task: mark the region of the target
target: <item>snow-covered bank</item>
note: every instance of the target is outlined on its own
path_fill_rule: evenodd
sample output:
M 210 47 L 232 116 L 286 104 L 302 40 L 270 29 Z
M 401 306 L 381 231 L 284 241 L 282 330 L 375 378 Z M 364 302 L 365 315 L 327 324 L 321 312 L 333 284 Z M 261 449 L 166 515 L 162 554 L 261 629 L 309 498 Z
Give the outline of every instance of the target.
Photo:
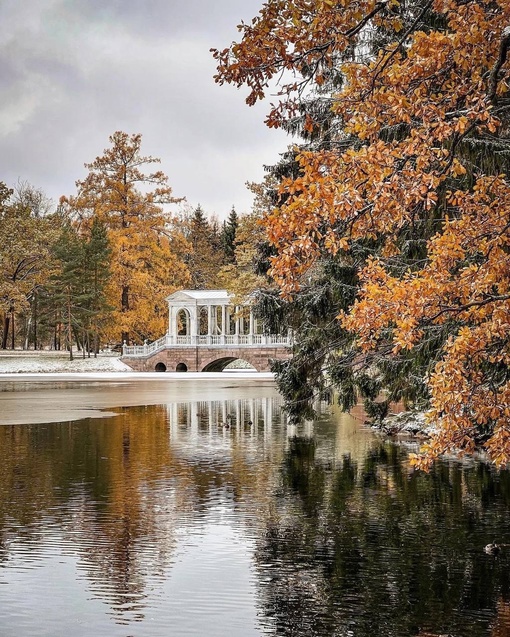
M 8 351 L 0 353 L 0 375 L 11 374 L 65 373 L 129 372 L 130 368 L 121 361 L 117 355 L 107 354 L 101 354 L 96 358 L 83 358 L 77 354 L 71 362 L 69 354 L 62 352 L 31 352 Z
M 429 438 L 435 432 L 435 428 L 426 422 L 425 416 L 424 412 L 409 411 L 389 416 L 383 419 L 382 422 L 371 423 L 372 428 L 383 434 L 388 436 L 411 437 L 422 439 Z
M 116 379 L 165 380 L 177 379 L 182 380 L 211 380 L 216 379 L 236 381 L 249 381 L 257 383 L 274 380 L 273 374 L 269 372 L 257 372 L 245 369 L 233 369 L 220 373 L 136 372 L 122 362 L 118 356 L 109 353 L 101 354 L 96 358 L 87 358 L 75 357 L 73 361 L 69 360 L 68 354 L 57 352 L 27 352 L 8 351 L 0 353 L 0 381 L 32 381 Z

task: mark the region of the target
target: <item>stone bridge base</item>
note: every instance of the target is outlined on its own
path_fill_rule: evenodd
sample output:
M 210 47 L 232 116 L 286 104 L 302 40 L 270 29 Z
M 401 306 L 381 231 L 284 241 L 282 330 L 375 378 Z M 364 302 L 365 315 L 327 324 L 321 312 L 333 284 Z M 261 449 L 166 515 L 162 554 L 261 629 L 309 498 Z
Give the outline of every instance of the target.
M 282 360 L 290 357 L 290 349 L 281 346 L 258 348 L 223 348 L 199 346 L 201 347 L 190 347 L 168 348 L 146 357 L 122 357 L 121 360 L 135 371 L 144 371 L 151 372 L 155 371 L 168 372 L 184 371 L 201 372 L 221 372 L 230 363 L 239 359 L 245 360 L 260 372 L 270 371 L 270 362 L 275 359 Z

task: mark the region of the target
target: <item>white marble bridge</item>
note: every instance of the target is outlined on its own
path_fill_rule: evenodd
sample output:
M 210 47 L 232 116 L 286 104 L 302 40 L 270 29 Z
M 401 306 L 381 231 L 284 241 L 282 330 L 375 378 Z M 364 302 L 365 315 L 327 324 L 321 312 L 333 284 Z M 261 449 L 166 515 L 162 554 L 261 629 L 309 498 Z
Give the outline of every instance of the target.
M 288 335 L 263 334 L 263 324 L 255 318 L 249 306 L 241 307 L 232 305 L 231 297 L 226 290 L 182 290 L 171 295 L 166 299 L 169 306 L 169 327 L 166 335 L 154 342 L 131 346 L 123 345 L 122 361 L 137 371 L 221 371 L 230 363 L 239 359 L 246 361 L 258 371 L 269 371 L 271 360 L 288 358 L 290 341 Z

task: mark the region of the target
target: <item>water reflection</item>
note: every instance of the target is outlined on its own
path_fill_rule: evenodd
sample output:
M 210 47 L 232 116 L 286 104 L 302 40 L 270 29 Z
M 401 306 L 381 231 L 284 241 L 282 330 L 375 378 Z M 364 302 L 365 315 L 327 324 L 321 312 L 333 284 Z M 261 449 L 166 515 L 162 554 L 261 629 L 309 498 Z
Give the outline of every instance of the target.
M 257 391 L 226 390 L 197 392 L 183 400 L 115 407 L 115 417 L 48 424 L 0 427 L 0 634 L 20 636 L 109 634 L 114 636 L 213 635 L 352 635 L 356 637 L 453 634 L 469 637 L 510 635 L 510 584 L 507 553 L 495 559 L 483 553 L 483 545 L 492 540 L 510 544 L 510 482 L 508 473 L 494 474 L 486 465 L 439 464 L 430 476 L 409 473 L 405 449 L 381 442 L 351 419 L 335 412 L 322 414 L 314 424 L 289 428 L 279 399 L 270 387 Z M 112 405 L 105 386 L 100 389 L 102 405 Z M 93 395 L 89 387 L 87 397 L 93 407 Z
M 11 604 L 17 605 L 15 580 L 30 582 L 36 603 L 44 604 L 47 571 L 55 571 L 62 580 L 55 586 L 75 589 L 75 596 L 89 595 L 107 605 L 117 625 L 153 621 L 154 609 L 165 602 L 164 596 L 172 570 L 185 554 L 193 553 L 194 535 L 209 542 L 215 533 L 220 539 L 245 523 L 251 529 L 259 511 L 252 496 L 264 492 L 265 478 L 271 470 L 274 450 L 281 459 L 287 435 L 280 401 L 271 389 L 266 396 L 222 400 L 207 400 L 115 409 L 121 413 L 107 420 L 92 420 L 32 426 L 8 426 L 0 428 L 0 445 L 5 455 L 0 471 L 0 559 L 5 562 L 0 582 L 9 586 Z M 216 550 L 210 568 L 232 549 L 216 538 Z M 235 519 L 236 511 L 246 496 L 245 521 Z M 255 593 L 251 582 L 238 601 L 247 608 L 246 597 Z M 62 564 L 76 570 L 75 581 L 70 583 Z M 239 593 L 226 584 L 231 601 L 239 598 Z M 219 599 L 216 606 L 225 610 L 225 600 Z M 86 621 L 101 627 L 96 616 Z M 235 554 L 230 555 L 234 566 L 239 561 Z M 0 628 L 7 621 L 0 612 Z M 203 599 L 197 612 L 205 613 Z M 189 567 L 196 574 L 197 564 Z M 34 570 L 44 572 L 36 576 Z
M 315 441 L 308 439 L 295 439 L 286 457 L 282 489 L 264 537 L 257 545 L 257 560 L 264 607 L 279 635 L 491 635 L 510 634 L 508 615 L 509 585 L 508 556 L 490 560 L 482 549 L 488 538 L 495 536 L 509 539 L 509 475 L 505 472 L 496 477 L 486 466 L 466 467 L 442 464 L 429 476 L 408 473 L 405 452 L 392 445 L 383 445 L 369 453 L 363 463 L 353 463 L 349 456 L 334 471 L 316 460 Z

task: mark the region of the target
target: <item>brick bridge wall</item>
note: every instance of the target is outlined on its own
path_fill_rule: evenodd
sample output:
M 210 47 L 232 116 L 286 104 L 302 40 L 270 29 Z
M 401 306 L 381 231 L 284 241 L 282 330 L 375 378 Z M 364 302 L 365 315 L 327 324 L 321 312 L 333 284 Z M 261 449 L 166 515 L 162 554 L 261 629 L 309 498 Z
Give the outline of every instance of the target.
M 156 365 L 163 364 L 168 372 L 175 372 L 178 364 L 185 364 L 188 371 L 196 372 L 207 371 L 220 371 L 229 363 L 237 359 L 247 360 L 259 372 L 270 371 L 270 361 L 276 359 L 280 360 L 290 358 L 290 353 L 288 349 L 281 346 L 258 348 L 219 348 L 199 346 L 201 347 L 177 348 L 168 348 L 148 357 L 125 357 L 121 359 L 124 363 L 136 371 L 156 371 Z

